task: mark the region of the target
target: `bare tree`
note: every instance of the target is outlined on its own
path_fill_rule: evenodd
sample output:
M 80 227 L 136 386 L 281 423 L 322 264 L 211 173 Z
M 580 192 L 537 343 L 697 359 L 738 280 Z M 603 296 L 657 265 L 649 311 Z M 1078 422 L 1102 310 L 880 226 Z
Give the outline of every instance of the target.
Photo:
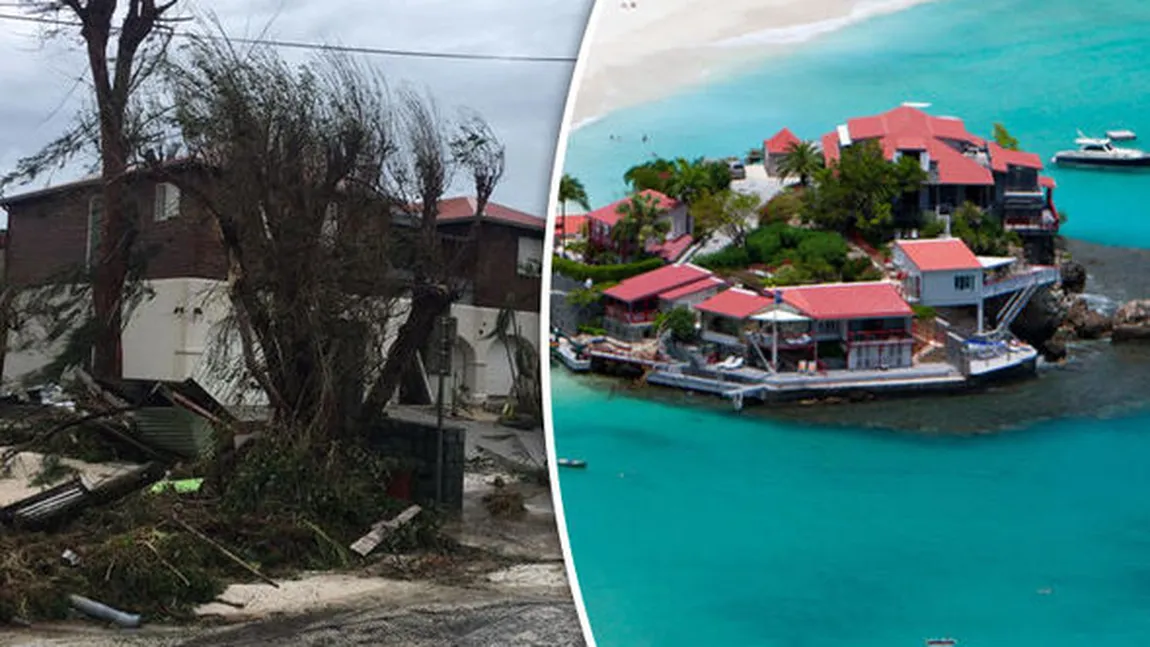
M 132 106 L 137 94 L 163 61 L 163 54 L 172 33 L 166 27 L 166 17 L 177 1 L 128 0 L 123 7 L 118 0 L 29 0 L 23 3 L 26 10 L 66 26 L 53 33 L 67 33 L 73 20 L 84 43 L 96 110 L 82 114 L 73 128 L 36 154 L 20 161 L 15 170 L 0 181 L 0 188 L 35 178 L 95 145 L 100 163 L 102 206 L 97 257 L 91 279 L 92 325 L 80 326 L 90 334 L 72 337 L 90 344 L 93 374 L 112 381 L 122 377 L 121 335 L 127 306 L 125 286 L 129 280 L 137 229 L 125 191 L 127 175 L 144 132 L 156 132 L 149 128 L 149 111 Z
M 230 263 L 227 293 L 233 314 L 230 324 L 246 376 L 258 383 L 271 402 L 277 428 L 304 441 L 355 432 L 376 422 L 429 337 L 435 318 L 445 313 L 460 291 L 459 271 L 475 243 L 475 235 L 446 241 L 437 227 L 438 206 L 457 171 L 471 173 L 481 212 L 503 172 L 503 148 L 480 119 L 474 117 L 456 126 L 441 118 L 432 102 L 410 91 L 390 95 L 381 79 L 346 58 L 329 56 L 295 69 L 266 47 L 239 51 L 221 39 L 195 40 L 188 59 L 171 73 L 177 121 L 191 155 L 207 169 L 200 182 L 174 177 L 184 191 L 203 205 L 217 225 Z

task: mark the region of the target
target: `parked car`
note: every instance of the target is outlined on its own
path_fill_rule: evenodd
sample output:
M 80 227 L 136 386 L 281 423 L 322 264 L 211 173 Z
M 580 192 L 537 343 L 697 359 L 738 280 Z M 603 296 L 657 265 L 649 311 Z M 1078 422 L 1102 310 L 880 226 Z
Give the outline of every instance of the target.
M 746 178 L 746 169 L 743 163 L 740 161 L 735 160 L 728 163 L 731 180 L 741 180 Z

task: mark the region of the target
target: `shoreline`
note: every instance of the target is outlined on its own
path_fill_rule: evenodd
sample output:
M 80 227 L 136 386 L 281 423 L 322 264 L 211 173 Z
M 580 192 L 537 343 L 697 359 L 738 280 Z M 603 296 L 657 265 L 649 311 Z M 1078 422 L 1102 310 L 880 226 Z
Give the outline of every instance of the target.
M 1069 359 L 1058 363 L 1039 362 L 1037 377 L 951 392 L 891 394 L 870 399 L 820 398 L 750 407 L 737 414 L 789 423 L 869 428 L 925 434 L 962 435 L 997 433 L 1025 428 L 1048 421 L 1080 417 L 1107 417 L 1111 415 L 1137 415 L 1146 410 L 1147 397 L 1136 388 L 1112 389 L 1106 385 L 1124 384 L 1135 385 L 1150 381 L 1150 343 L 1132 343 L 1115 346 L 1108 339 L 1074 341 Z M 1086 266 L 1089 276 L 1085 294 L 1115 303 L 1150 297 L 1150 249 L 1103 245 L 1083 240 L 1066 239 L 1073 260 Z M 549 370 L 566 372 L 565 379 L 577 380 L 607 394 L 632 397 L 674 407 L 702 407 L 711 410 L 731 411 L 730 402 L 718 397 L 655 384 L 631 389 L 629 380 L 600 373 L 575 374 L 558 364 Z M 939 416 L 939 411 L 954 409 L 954 416 Z M 1097 380 L 1098 375 L 1109 375 L 1109 380 Z M 952 424 L 939 425 L 940 418 Z
M 721 13 L 703 0 L 664 0 L 658 5 L 636 0 L 638 5 L 607 3 L 587 35 L 592 39 L 583 76 L 575 81 L 576 96 L 571 128 L 574 132 L 618 110 L 663 99 L 701 84 L 738 73 L 811 40 L 867 20 L 936 0 L 727 0 Z

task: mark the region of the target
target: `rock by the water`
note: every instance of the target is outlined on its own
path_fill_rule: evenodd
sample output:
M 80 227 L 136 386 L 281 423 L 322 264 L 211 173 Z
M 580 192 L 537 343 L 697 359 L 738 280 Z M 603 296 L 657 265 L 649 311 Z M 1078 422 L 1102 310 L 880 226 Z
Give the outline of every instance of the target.
M 1065 322 L 1073 331 L 1076 336 L 1081 339 L 1099 339 L 1111 331 L 1113 323 L 1112 319 L 1095 310 L 1091 309 L 1087 301 L 1082 298 L 1078 298 L 1073 301 L 1066 315 Z
M 1044 353 L 1048 359 L 1061 359 L 1047 352 L 1046 346 L 1066 320 L 1068 310 L 1058 289 L 1046 289 L 1035 294 L 1029 301 L 1011 327 L 1012 332 L 1024 341 Z M 1054 349 L 1056 355 L 1061 351 L 1064 357 L 1064 350 Z
M 1150 299 L 1130 301 L 1118 308 L 1113 319 L 1114 324 L 1111 338 L 1112 342 L 1120 342 L 1142 340 L 1150 340 Z
M 1069 294 L 1079 294 L 1084 291 L 1087 283 L 1087 272 L 1085 267 L 1080 263 L 1072 261 L 1066 261 L 1061 264 L 1060 269 L 1060 274 L 1062 289 Z

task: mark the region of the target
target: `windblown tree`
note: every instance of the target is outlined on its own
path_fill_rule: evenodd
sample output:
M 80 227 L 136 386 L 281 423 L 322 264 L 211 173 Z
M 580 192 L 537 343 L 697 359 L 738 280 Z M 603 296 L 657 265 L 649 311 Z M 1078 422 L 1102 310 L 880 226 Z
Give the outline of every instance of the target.
M 642 194 L 633 194 L 629 200 L 619 205 L 618 212 L 622 216 L 612 229 L 612 236 L 621 255 L 630 260 L 644 252 L 647 245 L 653 242 L 662 241 L 670 227 L 670 223 L 661 217 L 667 213 L 654 196 Z
M 805 187 L 809 186 L 810 181 L 814 174 L 824 167 L 824 158 L 822 153 L 814 143 L 809 141 L 791 142 L 783 157 L 779 160 L 777 173 L 782 180 L 792 177 L 798 178 L 800 186 Z
M 566 238 L 571 235 L 567 228 L 566 216 L 567 212 L 567 204 L 573 202 L 586 211 L 590 211 L 590 205 L 587 193 L 581 181 L 571 175 L 564 173 L 560 181 L 558 193 L 558 197 L 561 216 L 561 228 L 563 235 L 561 241 L 566 248 Z
M 191 156 L 207 169 L 203 183 L 184 181 L 182 188 L 202 205 L 218 227 L 228 260 L 227 297 L 233 310 L 220 347 L 241 349 L 237 376 L 258 383 L 270 401 L 276 431 L 319 447 L 332 438 L 360 436 L 376 424 L 421 349 L 426 348 L 436 318 L 444 314 L 463 289 L 464 264 L 474 251 L 475 235 L 490 197 L 503 173 L 504 149 L 482 120 L 475 116 L 454 125 L 442 118 L 430 101 L 410 92 L 390 97 L 380 79 L 344 58 L 325 58 L 295 69 L 266 48 L 238 50 L 218 40 L 197 40 L 190 49 L 188 60 L 171 73 L 177 121 Z M 447 241 L 437 228 L 438 205 L 457 174 L 468 175 L 476 196 L 478 217 L 469 236 Z M 216 359 L 236 361 L 224 351 Z
M 54 318 L 70 320 L 57 336 L 66 338 L 66 351 L 58 364 L 70 364 L 90 354 L 93 375 L 114 381 L 122 377 L 121 336 L 131 295 L 130 283 L 137 230 L 131 199 L 126 194 L 129 171 L 143 145 L 141 140 L 156 132 L 136 99 L 161 62 L 172 32 L 165 23 L 176 1 L 132 0 L 122 3 L 117 0 L 31 0 L 21 4 L 28 12 L 55 20 L 75 23 L 84 44 L 96 110 L 82 114 L 73 128 L 38 153 L 19 162 L 15 171 L 0 181 L 0 188 L 36 179 L 46 171 L 62 166 L 75 156 L 95 149 L 98 154 L 101 186 L 98 246 L 90 280 L 91 315 L 86 308 L 64 306 L 67 315 Z M 88 299 L 87 289 L 74 292 L 72 300 Z M 60 298 L 53 298 L 53 306 L 60 307 Z

